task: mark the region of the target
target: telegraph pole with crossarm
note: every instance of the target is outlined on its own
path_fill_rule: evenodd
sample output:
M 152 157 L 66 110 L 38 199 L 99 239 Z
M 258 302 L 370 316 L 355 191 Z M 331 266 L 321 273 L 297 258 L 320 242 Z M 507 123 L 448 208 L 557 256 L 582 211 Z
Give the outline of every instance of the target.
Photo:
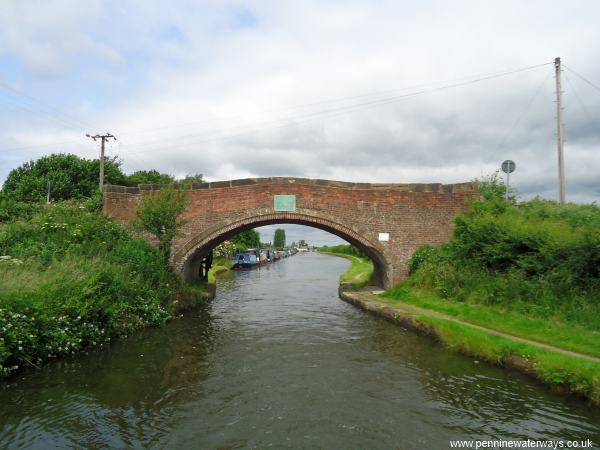
M 95 141 L 99 139 L 101 140 L 100 151 L 100 164 L 99 185 L 99 189 L 101 193 L 104 182 L 104 160 L 105 144 L 106 140 L 111 139 L 117 140 L 115 136 L 109 133 L 102 135 L 98 134 L 93 136 L 89 134 L 85 135 Z

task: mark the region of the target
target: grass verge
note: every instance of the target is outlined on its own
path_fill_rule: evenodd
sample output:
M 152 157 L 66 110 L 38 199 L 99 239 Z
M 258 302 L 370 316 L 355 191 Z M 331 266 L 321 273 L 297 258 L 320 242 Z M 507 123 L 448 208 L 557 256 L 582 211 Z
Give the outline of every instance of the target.
M 416 311 L 407 306 L 407 302 L 391 304 L 378 295 L 365 291 L 346 290 L 342 289 L 340 293 L 341 298 L 368 311 L 393 321 L 420 334 L 431 336 L 450 349 L 490 363 L 519 371 L 535 378 L 559 392 L 579 395 L 589 399 L 596 404 L 600 404 L 600 363 L 585 359 L 577 355 L 560 353 L 551 349 L 539 347 L 533 343 L 524 342 L 512 339 L 508 336 L 501 336 L 479 328 L 474 328 L 469 324 L 455 322 L 453 318 L 439 316 L 427 311 Z
M 531 374 L 543 382 L 562 392 L 580 395 L 589 399 L 596 404 L 600 404 L 600 363 L 583 360 L 579 358 L 557 353 L 528 344 L 514 341 L 460 324 L 437 318 L 418 315 L 416 320 L 423 324 L 446 345 L 452 349 L 487 361 L 496 364 L 514 367 Z
M 333 252 L 321 249 L 318 249 L 319 253 L 321 253 L 344 258 L 351 261 L 351 265 L 346 272 L 340 276 L 340 283 L 351 285 L 354 288 L 360 288 L 368 285 L 373 284 L 373 263 L 367 258 L 343 253 Z
M 413 288 L 400 283 L 380 296 L 381 300 L 390 304 L 401 302 L 416 306 L 424 309 L 434 311 L 477 325 L 516 336 L 565 349 L 593 356 L 600 357 L 600 332 L 572 324 L 568 324 L 554 320 L 542 319 L 528 316 L 496 306 L 487 306 L 443 299 L 434 293 L 429 291 Z
M 218 258 L 213 260 L 213 264 L 208 274 L 208 282 L 212 284 L 216 283 L 217 278 L 223 275 L 232 270 L 233 261 L 223 258 Z

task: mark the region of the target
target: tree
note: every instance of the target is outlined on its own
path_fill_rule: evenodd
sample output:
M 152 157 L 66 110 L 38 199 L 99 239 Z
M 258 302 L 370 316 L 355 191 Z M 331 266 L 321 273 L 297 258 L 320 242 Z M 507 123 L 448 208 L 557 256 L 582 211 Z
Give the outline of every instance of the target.
M 151 194 L 146 196 L 136 211 L 137 218 L 133 222 L 134 227 L 139 231 L 144 231 L 153 234 L 157 240 L 159 249 L 167 265 L 170 258 L 171 242 L 185 222 L 178 217 L 185 211 L 188 203 L 188 199 L 185 192 L 178 190 L 169 187 L 162 189 L 155 194 Z
M 175 182 L 175 180 L 173 176 L 166 174 L 160 173 L 156 170 L 141 170 L 133 173 L 127 177 L 129 184 L 135 186 L 141 184 L 171 184 Z
M 176 180 L 176 184 L 181 188 L 189 189 L 192 185 L 193 184 L 199 184 L 204 182 L 203 178 L 203 174 L 188 174 L 185 178 L 178 180 Z
M 18 201 L 35 202 L 45 200 L 49 182 L 52 200 L 82 199 L 91 197 L 98 192 L 99 170 L 99 160 L 88 160 L 72 154 L 53 154 L 34 161 L 30 161 L 11 171 L 4 183 L 2 191 L 6 197 Z M 121 170 L 119 161 L 115 159 L 106 159 L 105 164 L 105 183 L 127 185 L 127 178 Z
M 235 244 L 237 249 L 244 252 L 247 248 L 260 248 L 260 235 L 255 229 L 251 229 L 242 232 L 232 238 L 231 241 Z
M 308 244 L 304 241 L 306 240 L 301 239 L 298 243 L 298 247 L 308 247 Z
M 286 240 L 285 231 L 284 229 L 276 229 L 274 235 L 273 244 L 276 249 L 282 249 L 284 248 L 286 244 Z

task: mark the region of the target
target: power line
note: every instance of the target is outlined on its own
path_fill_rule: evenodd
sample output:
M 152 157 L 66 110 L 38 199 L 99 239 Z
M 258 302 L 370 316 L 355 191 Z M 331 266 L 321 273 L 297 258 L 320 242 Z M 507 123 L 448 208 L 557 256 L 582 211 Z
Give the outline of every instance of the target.
M 514 131 L 525 117 L 529 111 L 532 105 L 546 84 L 548 80 L 551 76 L 550 72 L 542 81 L 530 99 L 523 111 L 515 121 L 511 127 L 508 132 L 497 147 L 495 151 L 499 151 L 504 145 Z
M 563 65 L 563 67 L 564 67 L 582 80 L 597 90 L 600 91 L 600 87 L 590 81 L 586 78 L 567 66 Z
M 262 124 L 268 128 L 279 128 L 295 124 L 301 121 L 305 121 L 312 120 L 316 118 L 327 118 L 341 115 L 367 108 L 379 106 L 422 95 L 465 86 L 476 83 L 517 73 L 552 64 L 554 62 L 550 62 L 541 64 L 479 77 L 462 82 L 455 83 L 386 98 L 373 100 L 346 106 L 333 108 L 326 110 L 318 111 L 295 117 L 278 119 Z M 224 139 L 229 139 L 261 130 L 261 128 L 254 127 L 223 138 L 219 137 L 215 137 L 185 144 L 185 146 L 194 145 Z M 136 144 L 141 145 L 159 144 L 163 142 L 173 143 L 174 138 L 163 138 L 165 139 L 153 140 Z M 193 134 L 181 137 L 178 139 L 190 137 L 206 135 L 207 133 L 201 134 Z M 154 151 L 158 151 L 161 149 L 147 150 L 135 152 L 136 154 Z
M 27 150 L 32 149 L 49 147 L 66 145 L 71 144 L 77 144 L 81 143 L 81 140 L 75 140 L 71 141 L 67 141 L 58 143 L 46 144 L 34 145 L 30 146 L 18 147 L 14 147 L 6 149 L 3 150 L 5 151 L 10 151 Z
M 465 80 L 474 80 L 486 79 L 498 76 L 502 76 L 551 64 L 551 62 L 541 64 L 514 70 L 489 72 L 481 74 L 466 76 L 434 82 L 423 83 L 416 85 L 384 91 L 374 92 L 350 96 L 321 100 L 304 104 L 296 105 L 286 108 L 275 108 L 263 110 L 258 114 L 263 114 L 267 112 L 283 112 L 307 108 L 312 106 L 330 103 L 334 103 L 345 102 L 362 98 L 388 96 L 392 93 L 425 88 L 423 87 L 438 85 L 445 85 L 449 83 L 454 83 Z M 155 131 L 171 129 L 219 121 L 238 119 L 246 116 L 236 115 L 232 116 L 218 117 L 197 121 L 188 122 L 183 124 L 176 124 L 159 127 L 155 127 L 151 129 L 141 129 L 133 131 L 123 131 L 118 134 L 125 135 L 147 133 Z
M 585 114 L 590 121 L 590 122 L 594 122 L 593 121 L 592 117 L 587 108 L 581 99 L 574 86 L 571 82 L 570 77 L 568 77 L 567 73 L 564 73 L 565 77 L 574 95 L 582 109 Z
M 201 143 L 224 139 L 229 139 L 253 132 L 260 131 L 260 127 L 279 128 L 298 123 L 300 121 L 306 121 L 318 118 L 327 118 L 349 113 L 363 109 L 387 104 L 421 95 L 459 87 L 534 69 L 551 64 L 551 62 L 534 65 L 512 70 L 493 72 L 480 75 L 468 76 L 455 79 L 443 85 L 406 94 L 380 98 L 348 105 L 310 112 L 294 117 L 281 118 L 251 127 L 236 127 L 226 131 L 236 133 L 230 136 L 218 137 L 217 135 L 196 143 Z M 314 105 L 341 102 L 383 95 L 379 93 L 364 94 L 336 99 L 323 100 L 303 105 L 298 105 L 292 108 L 284 109 L 289 111 L 297 109 L 307 108 Z M 39 148 L 77 143 L 80 141 L 69 141 L 60 143 L 18 147 L 6 150 L 21 150 L 33 148 Z M 140 145 L 153 144 L 158 145 L 162 142 L 174 142 L 173 137 L 133 144 Z M 200 134 L 196 133 L 174 139 L 184 139 L 190 137 L 199 137 L 214 134 L 216 131 L 208 131 Z M 190 125 L 200 122 L 190 122 L 192 123 L 162 127 L 154 130 L 174 128 Z M 432 82 L 416 86 L 433 86 L 446 82 Z M 406 87 L 385 92 L 405 91 L 413 88 Z M 125 131 L 121 134 L 134 134 L 144 132 L 144 130 L 128 132 Z M 2 83 L 8 90 L 16 91 L 11 87 Z M 40 103 L 39 101 L 25 94 L 20 94 Z M 220 119 L 213 119 L 202 122 L 210 122 Z M 195 143 L 189 143 L 185 145 L 195 145 Z M 145 153 L 141 151 L 135 153 Z
M 15 88 L 4 82 L 0 81 L 0 87 L 12 93 L 26 98 L 36 103 L 46 109 L 49 111 L 39 111 L 49 116 L 54 119 L 63 123 L 69 126 L 74 126 L 78 128 L 89 126 L 89 125 L 82 122 L 69 116 L 58 109 L 46 104 L 40 100 Z M 31 112 L 36 113 L 36 111 L 30 110 L 27 108 L 22 107 L 22 108 Z M 48 112 L 50 111 L 54 111 L 54 115 Z
M 79 129 L 80 127 L 68 122 L 57 116 L 52 115 L 46 111 L 40 110 L 35 110 L 31 108 L 19 104 L 13 99 L 7 98 L 9 105 L 11 105 L 18 109 L 28 112 L 32 114 L 38 114 L 43 115 L 69 128 L 75 128 Z

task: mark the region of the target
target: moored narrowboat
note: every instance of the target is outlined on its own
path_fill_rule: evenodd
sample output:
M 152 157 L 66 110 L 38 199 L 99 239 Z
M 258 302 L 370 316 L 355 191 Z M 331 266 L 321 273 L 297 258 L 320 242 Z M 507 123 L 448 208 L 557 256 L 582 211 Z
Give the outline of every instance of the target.
M 260 255 L 258 251 L 254 249 L 250 249 L 246 251 L 236 254 L 235 258 L 235 262 L 233 266 L 234 269 L 238 269 L 242 268 L 249 269 L 257 267 L 260 265 Z

